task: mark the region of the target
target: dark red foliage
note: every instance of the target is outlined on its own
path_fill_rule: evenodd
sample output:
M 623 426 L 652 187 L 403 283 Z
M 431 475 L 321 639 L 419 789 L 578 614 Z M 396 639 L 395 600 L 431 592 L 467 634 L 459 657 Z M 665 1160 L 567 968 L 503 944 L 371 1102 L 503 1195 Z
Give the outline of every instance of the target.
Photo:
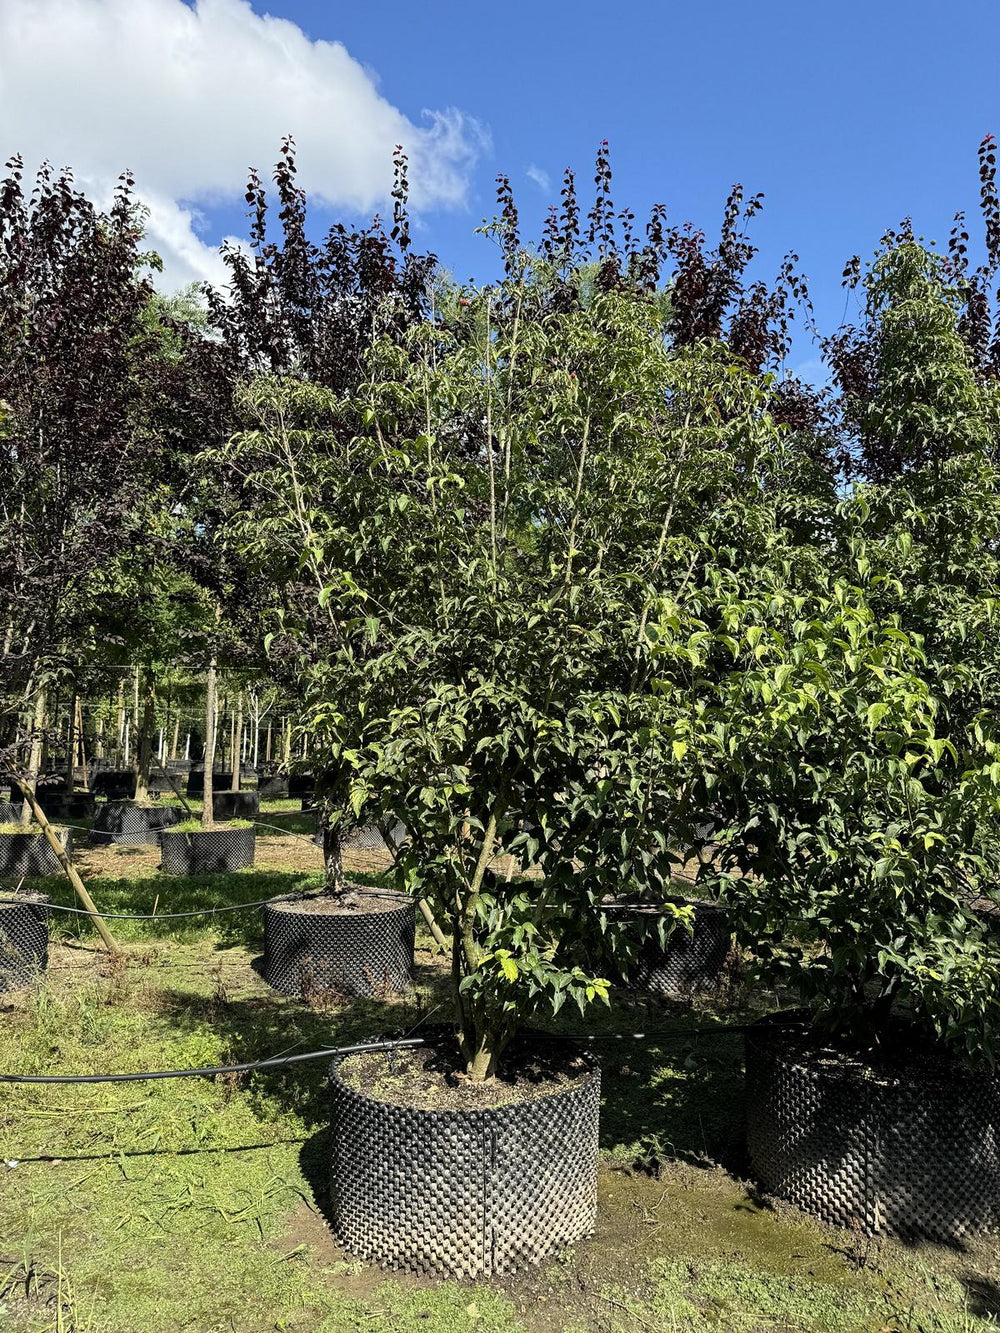
M 427 313 L 428 287 L 436 266 L 435 256 L 413 254 L 409 227 L 407 158 L 398 146 L 394 156 L 393 225 L 388 235 L 377 216 L 368 227 L 352 230 L 337 222 L 320 245 L 308 239 L 306 195 L 297 184 L 294 141 L 286 137 L 274 173 L 281 241 L 269 238 L 267 191 L 258 173 L 252 169 L 245 197 L 251 208 L 250 258 L 238 245 L 225 246 L 222 253 L 230 273 L 227 293 L 207 289 L 211 317 L 232 357 L 242 370 L 297 374 L 343 394 L 358 384 L 373 336 L 397 334 Z

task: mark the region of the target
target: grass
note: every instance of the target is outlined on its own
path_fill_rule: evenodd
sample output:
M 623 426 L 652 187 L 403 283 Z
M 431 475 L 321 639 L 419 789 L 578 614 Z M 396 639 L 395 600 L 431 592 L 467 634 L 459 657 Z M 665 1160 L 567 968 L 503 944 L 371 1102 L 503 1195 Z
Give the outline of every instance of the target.
M 0 1097 L 0 1327 L 7 1333 L 131 1333 L 135 1330 L 344 1333 L 361 1327 L 374 1333 L 642 1333 L 649 1329 L 701 1333 L 965 1333 L 988 1328 L 1000 1289 L 994 1250 L 859 1246 L 853 1238 L 761 1200 L 743 1183 L 740 1040 L 723 1031 L 700 1038 L 609 1043 L 605 1051 L 600 1220 L 596 1236 L 543 1268 L 487 1286 L 389 1277 L 359 1264 L 338 1249 L 324 1221 L 328 1144 L 323 1062 L 235 1077 L 39 1087 L 9 1085 Z M 57 925 L 49 974 L 38 986 L 0 999 L 0 1069 L 10 1072 L 93 1072 L 196 1067 L 324 1046 L 415 1024 L 447 1003 L 442 961 L 420 939 L 416 991 L 408 998 L 315 1008 L 274 995 L 252 968 L 262 943 L 258 911 L 207 919 L 112 923 L 125 948 L 119 960 L 105 957 L 88 925 L 68 916 Z M 319 872 L 254 871 L 169 883 L 169 909 L 250 901 L 320 883 Z M 723 1010 L 652 1004 L 595 1012 L 587 1026 L 611 1032 L 706 1026 L 745 1013 L 746 998 L 736 987 Z M 88 883 L 106 911 L 147 911 L 166 886 L 152 873 L 103 874 Z M 36 882 L 64 903 L 72 899 L 58 880 Z

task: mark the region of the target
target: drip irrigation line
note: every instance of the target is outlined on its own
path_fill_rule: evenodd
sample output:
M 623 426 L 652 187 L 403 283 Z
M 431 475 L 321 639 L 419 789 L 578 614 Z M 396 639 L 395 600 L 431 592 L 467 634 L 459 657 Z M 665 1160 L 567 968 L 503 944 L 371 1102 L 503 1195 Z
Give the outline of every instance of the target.
M 0 1083 L 29 1084 L 88 1084 L 147 1081 L 156 1079 L 222 1075 L 247 1072 L 338 1056 L 426 1046 L 434 1037 L 418 1036 L 406 1037 L 324 1049 L 291 1055 L 282 1055 L 258 1061 L 189 1069 L 148 1071 L 113 1074 L 55 1075 L 21 1075 L 0 1073 Z M 532 1039 L 540 1041 L 599 1042 L 687 1039 L 748 1030 L 753 1025 L 743 1023 L 706 1028 L 610 1034 L 572 1035 L 549 1033 L 531 1033 Z
M 426 1044 L 426 1038 L 414 1037 L 349 1046 L 328 1048 L 310 1052 L 279 1056 L 259 1061 L 186 1069 L 146 1071 L 131 1073 L 75 1075 L 24 1075 L 0 1074 L 0 1082 L 24 1084 L 79 1084 L 146 1081 L 155 1079 L 221 1075 L 245 1072 L 319 1059 L 326 1059 L 358 1053 L 375 1052 L 401 1047 L 419 1047 Z

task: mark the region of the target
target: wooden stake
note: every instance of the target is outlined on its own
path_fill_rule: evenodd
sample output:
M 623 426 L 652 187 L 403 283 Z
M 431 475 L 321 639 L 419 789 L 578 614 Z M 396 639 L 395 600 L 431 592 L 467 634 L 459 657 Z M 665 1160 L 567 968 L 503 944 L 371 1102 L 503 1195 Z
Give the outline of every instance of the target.
M 96 928 L 109 953 L 118 953 L 118 948 L 104 920 L 98 911 L 83 881 L 71 863 L 65 850 L 40 807 L 29 782 L 24 782 L 17 773 L 14 777 L 31 812 L 59 861 L 77 896 L 94 922 Z

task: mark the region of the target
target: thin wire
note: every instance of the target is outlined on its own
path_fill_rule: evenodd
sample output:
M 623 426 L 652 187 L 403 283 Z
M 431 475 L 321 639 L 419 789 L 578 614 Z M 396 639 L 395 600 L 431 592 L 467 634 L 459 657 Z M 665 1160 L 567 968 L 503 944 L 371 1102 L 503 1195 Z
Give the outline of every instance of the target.
M 246 910 L 278 902 L 299 902 L 310 901 L 330 895 L 326 888 L 310 893 L 280 895 L 245 903 L 224 905 L 174 912 L 135 914 L 91 911 L 57 903 L 45 902 L 26 896 L 0 896 L 0 903 L 11 905 L 34 905 L 50 910 L 88 917 L 99 917 L 112 920 L 134 920 L 157 921 L 215 915 L 219 913 Z M 370 897 L 395 898 L 399 895 L 391 891 L 351 885 L 349 890 L 351 894 Z
M 154 1079 L 220 1075 L 245 1072 L 320 1059 L 403 1048 L 418 1048 L 427 1045 L 433 1038 L 409 1037 L 323 1049 L 311 1052 L 273 1057 L 260 1061 L 189 1069 L 148 1071 L 120 1074 L 60 1075 L 26 1075 L 0 1074 L 0 1083 L 35 1084 L 79 1084 L 146 1081 Z M 749 1030 L 754 1024 L 744 1023 L 706 1028 L 627 1033 L 571 1035 L 540 1033 L 531 1034 L 533 1040 L 590 1043 L 613 1041 L 688 1039 Z

